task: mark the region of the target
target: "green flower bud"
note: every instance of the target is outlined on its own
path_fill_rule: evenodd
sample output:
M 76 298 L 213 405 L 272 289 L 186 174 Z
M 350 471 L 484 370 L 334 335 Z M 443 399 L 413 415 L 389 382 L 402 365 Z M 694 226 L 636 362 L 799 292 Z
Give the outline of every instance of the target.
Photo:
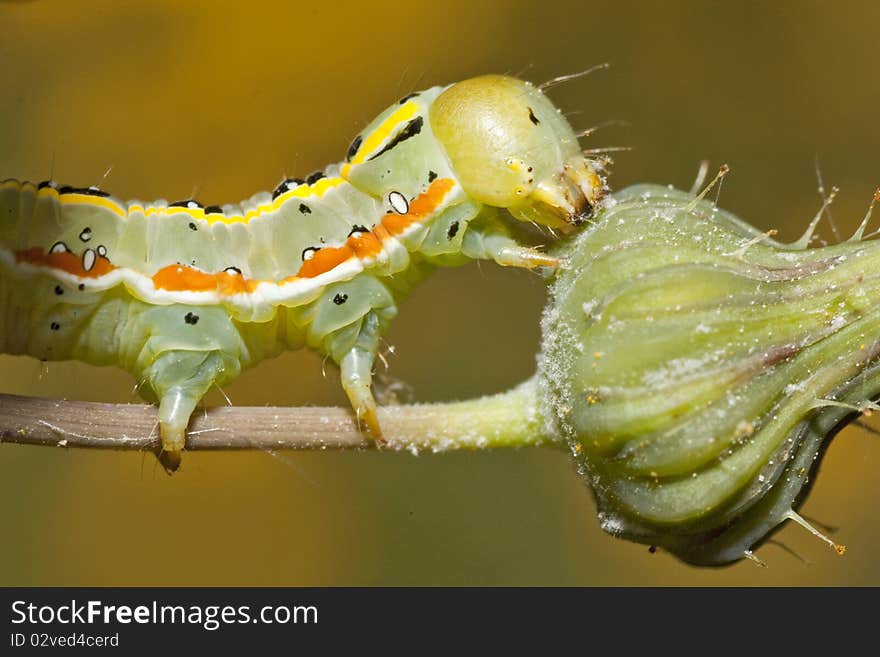
M 880 243 L 856 239 L 824 248 L 805 248 L 808 236 L 793 245 L 779 244 L 733 216 L 691 195 L 656 185 L 626 188 L 564 252 L 567 264 L 555 280 L 543 322 L 544 349 L 539 361 L 539 383 L 550 434 L 563 436 L 595 495 L 603 528 L 616 535 L 665 548 L 689 563 L 715 565 L 743 558 L 785 519 L 803 520 L 796 514 L 828 438 L 880 394 Z

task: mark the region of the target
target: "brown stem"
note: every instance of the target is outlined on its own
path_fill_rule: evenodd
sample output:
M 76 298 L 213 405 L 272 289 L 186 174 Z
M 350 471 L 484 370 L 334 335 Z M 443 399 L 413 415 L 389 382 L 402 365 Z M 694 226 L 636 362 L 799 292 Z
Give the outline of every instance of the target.
M 463 402 L 399 406 L 380 409 L 380 418 L 388 448 L 398 449 L 443 451 L 453 449 L 478 449 L 545 444 L 543 425 L 536 410 L 535 387 L 531 381 L 506 393 Z M 159 448 L 155 406 L 51 400 L 0 394 L 0 442 L 34 445 L 132 450 L 154 450 Z M 364 437 L 348 409 L 319 407 L 220 407 L 196 411 L 191 422 L 186 445 L 187 450 L 285 449 L 343 449 L 372 447 L 372 443 Z

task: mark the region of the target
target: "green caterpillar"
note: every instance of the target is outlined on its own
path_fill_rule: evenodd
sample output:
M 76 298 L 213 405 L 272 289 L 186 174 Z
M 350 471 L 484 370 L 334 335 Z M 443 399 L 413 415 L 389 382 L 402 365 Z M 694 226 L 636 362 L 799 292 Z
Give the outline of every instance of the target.
M 383 112 L 352 142 L 345 161 L 300 179 L 286 179 L 272 193 L 262 192 L 237 205 L 205 207 L 193 200 L 176 203 L 121 201 L 96 188 L 73 188 L 8 180 L 0 184 L 0 350 L 50 360 L 76 359 L 99 365 L 117 364 L 136 376 L 143 397 L 157 403 L 163 462 L 171 469 L 178 467 L 190 416 L 208 389 L 234 379 L 243 369 L 286 350 L 308 346 L 330 357 L 340 367 L 342 384 L 360 421 L 378 441 L 382 438 L 370 381 L 379 338 L 395 315 L 399 299 L 435 265 L 453 266 L 475 259 L 490 259 L 504 266 L 556 268 L 558 259 L 517 242 L 502 219 L 500 208 L 516 218 L 568 232 L 593 214 L 607 192 L 600 161 L 586 157 L 571 126 L 537 86 L 505 76 L 484 76 L 406 96 Z

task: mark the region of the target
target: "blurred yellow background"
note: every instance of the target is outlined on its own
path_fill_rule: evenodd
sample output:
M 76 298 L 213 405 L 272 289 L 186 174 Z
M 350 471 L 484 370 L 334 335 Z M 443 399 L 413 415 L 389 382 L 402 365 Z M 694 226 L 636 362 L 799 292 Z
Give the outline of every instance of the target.
M 813 157 L 818 156 L 826 184 L 842 187 L 832 212 L 844 235 L 857 226 L 880 179 L 880 86 L 876 82 L 876 48 L 880 9 L 875 3 L 765 2 L 462 2 L 197 2 L 177 0 L 38 0 L 0 4 L 0 178 L 54 179 L 76 185 L 100 184 L 118 196 L 178 200 L 194 194 L 206 204 L 234 201 L 275 185 L 284 174 L 304 174 L 342 157 L 351 138 L 386 105 L 412 90 L 488 72 L 510 72 L 538 82 L 608 60 L 612 70 L 555 88 L 551 94 L 578 129 L 616 118 L 632 124 L 598 132 L 589 145 L 635 147 L 616 157 L 612 186 L 654 181 L 689 189 L 701 159 L 731 165 L 719 202 L 758 226 L 795 238 L 819 207 Z M 150 455 L 0 446 L 0 585 L 690 584 L 880 584 L 880 517 L 872 510 L 880 488 L 880 441 L 856 427 L 836 437 L 804 514 L 840 528 L 836 537 L 850 548 L 842 559 L 797 527 L 786 527 L 776 538 L 812 565 L 771 543 L 758 550 L 769 569 L 746 562 L 722 569 L 696 569 L 601 532 L 591 496 L 560 450 L 418 456 L 382 453 L 188 454 L 179 474 L 166 477 Z M 387 341 L 396 347 L 390 373 L 411 385 L 418 400 L 444 400 L 500 391 L 528 377 L 533 370 L 544 291 L 538 277 L 485 264 L 440 272 L 406 301 Z M 1 356 L 0 391 L 106 401 L 133 401 L 131 378 L 118 370 Z M 343 404 L 335 370 L 322 379 L 319 358 L 303 351 L 260 365 L 225 390 L 236 404 Z

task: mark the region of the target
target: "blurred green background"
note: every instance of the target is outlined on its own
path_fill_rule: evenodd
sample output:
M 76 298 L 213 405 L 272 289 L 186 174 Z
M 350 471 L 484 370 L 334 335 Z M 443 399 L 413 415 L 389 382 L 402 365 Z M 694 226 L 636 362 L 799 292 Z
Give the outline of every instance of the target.
M 488 72 L 510 72 L 538 82 L 608 60 L 612 70 L 555 88 L 551 94 L 579 129 L 610 119 L 627 119 L 632 127 L 604 129 L 589 140 L 591 146 L 633 146 L 615 158 L 612 186 L 654 181 L 689 189 L 702 159 L 731 165 L 719 202 L 753 223 L 794 239 L 819 207 L 813 159 L 818 156 L 826 184 L 842 187 L 832 213 L 844 234 L 857 226 L 880 179 L 876 48 L 880 9 L 876 3 L 774 2 L 442 2 L 240 2 L 41 0 L 0 3 L 0 178 L 54 179 L 77 185 L 100 184 L 120 197 L 181 199 L 194 193 L 205 203 L 234 201 L 272 186 L 285 174 L 306 173 L 341 158 L 351 138 L 383 107 L 412 90 Z M 787 527 L 759 551 L 769 569 L 746 562 L 723 569 L 695 569 L 602 533 L 591 496 L 561 451 L 539 450 L 429 456 L 384 453 L 188 454 L 182 472 L 168 478 L 150 455 L 0 446 L 0 585 L 113 585 L 690 584 L 880 584 L 880 516 L 872 511 L 880 487 L 878 438 L 851 427 L 835 438 L 804 514 L 840 528 L 836 537 L 850 548 L 842 559 L 797 527 Z M 532 374 L 544 291 L 538 277 L 485 264 L 440 272 L 405 302 L 389 336 L 392 375 L 410 384 L 420 401 L 462 398 L 503 390 Z M 121 371 L 1 356 L 0 391 L 103 401 L 132 401 L 132 380 Z M 335 370 L 322 379 L 319 358 L 303 351 L 261 364 L 225 390 L 236 404 L 342 404 Z

